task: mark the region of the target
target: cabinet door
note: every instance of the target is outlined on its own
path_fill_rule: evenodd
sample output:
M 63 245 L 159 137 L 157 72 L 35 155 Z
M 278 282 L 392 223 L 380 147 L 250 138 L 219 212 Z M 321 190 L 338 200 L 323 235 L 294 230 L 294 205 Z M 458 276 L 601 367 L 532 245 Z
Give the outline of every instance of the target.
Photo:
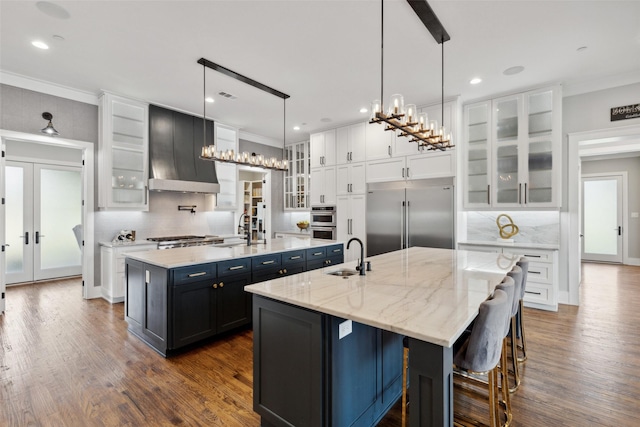
M 410 156 L 406 158 L 406 172 L 405 174 L 408 179 L 419 179 L 455 176 L 455 151 L 447 151 L 445 152 L 432 152 L 415 156 Z
M 417 142 L 411 142 L 409 138 L 396 135 L 394 136 L 393 155 L 396 156 L 403 156 L 420 154 L 421 152 L 419 146 Z
M 322 204 L 322 199 L 324 188 L 324 184 L 323 180 L 324 176 L 324 170 L 321 168 L 311 169 L 310 180 L 310 202 L 311 206 L 314 206 Z
M 126 260 L 126 275 L 127 279 L 125 305 L 125 318 L 130 327 L 134 327 L 136 331 L 140 331 L 142 326 L 144 315 L 145 272 L 143 263 L 135 260 Z
M 382 182 L 400 180 L 405 179 L 405 157 L 398 158 L 392 158 L 384 160 L 380 160 L 367 162 L 366 169 L 366 178 L 367 182 Z
M 331 205 L 335 205 L 336 201 L 336 167 L 328 167 L 324 169 L 324 204 Z
M 366 159 L 366 153 L 365 149 L 366 145 L 366 127 L 370 125 L 367 123 L 359 123 L 349 127 L 350 149 L 350 157 L 349 155 L 350 162 L 364 162 Z
M 465 106 L 464 111 L 464 136 L 465 142 L 463 155 L 464 185 L 464 204 L 466 208 L 490 206 L 490 190 L 492 171 L 490 146 L 491 124 L 491 101 L 479 103 Z
M 251 295 L 243 290 L 245 286 L 251 283 L 251 276 L 247 274 L 228 276 L 218 284 L 217 293 L 217 331 L 220 333 L 251 323 Z
M 191 283 L 174 285 L 172 291 L 172 298 L 171 311 L 173 315 L 172 324 L 172 338 L 170 348 L 176 349 L 212 336 L 216 333 L 216 298 L 215 279 L 203 280 Z
M 348 239 L 353 238 L 359 238 L 363 243 L 366 257 L 366 224 L 365 220 L 366 214 L 366 198 L 364 194 L 359 195 L 353 195 L 349 197 L 348 204 L 349 217 L 348 232 Z M 353 261 L 360 258 L 360 246 L 356 244 L 352 244 L 349 250 L 345 250 L 345 261 Z
M 522 178 L 525 184 L 523 199 L 523 203 L 531 207 L 559 207 L 560 203 L 557 194 L 560 186 L 559 182 L 558 163 L 560 155 L 561 139 L 560 133 L 561 121 L 559 106 L 559 89 L 546 89 L 525 94 L 524 105 L 527 130 L 526 135 L 526 142 L 523 147 L 526 157 L 523 154 L 524 166 L 527 171 L 527 176 Z
M 340 165 L 348 163 L 350 160 L 351 143 L 350 138 L 350 127 L 349 126 L 345 127 L 339 128 L 336 131 L 336 164 Z
M 350 197 L 346 195 L 337 196 L 336 211 L 337 225 L 336 229 L 337 235 L 337 240 L 346 242 L 351 236 L 350 235 L 351 212 L 350 211 Z
M 367 124 L 365 129 L 366 131 L 366 160 L 387 159 L 392 156 L 392 148 L 394 135 L 392 131 L 385 131 L 385 124 Z
M 336 179 L 337 183 L 336 196 L 344 195 L 348 195 L 350 193 L 351 185 L 351 165 L 345 164 L 336 167 Z
M 315 134 L 310 134 L 310 159 L 311 168 L 314 168 L 323 166 L 324 148 L 324 133 L 319 133 Z
M 519 148 L 523 125 L 520 119 L 522 115 L 522 95 L 515 95 L 494 100 L 492 104 L 492 110 L 493 128 L 492 133 L 493 139 L 492 158 L 494 169 L 494 175 L 492 183 L 492 194 L 491 198 L 493 207 L 518 207 L 522 202 L 522 185 L 521 164 Z
M 332 166 L 336 165 L 336 130 L 331 130 L 324 132 L 324 166 Z
M 350 165 L 350 185 L 351 183 L 350 192 L 352 194 L 364 194 L 366 191 L 366 176 L 365 172 L 366 168 L 365 163 L 359 163 Z M 337 181 L 340 185 L 341 182 L 339 178 Z

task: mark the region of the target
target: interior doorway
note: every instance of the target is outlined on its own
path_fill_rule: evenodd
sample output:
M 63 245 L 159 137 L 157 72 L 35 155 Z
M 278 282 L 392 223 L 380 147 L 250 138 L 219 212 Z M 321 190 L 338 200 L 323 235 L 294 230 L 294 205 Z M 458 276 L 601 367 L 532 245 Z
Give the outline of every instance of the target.
M 82 273 L 81 253 L 81 242 L 78 238 L 82 220 L 82 192 L 81 167 L 65 166 L 30 162 L 6 161 L 5 182 L 6 213 L 5 217 L 6 243 L 6 285 L 78 275 Z
M 623 202 L 625 195 L 623 191 L 623 174 L 614 174 L 610 175 L 582 175 L 582 261 L 623 263 Z
M 240 167 L 238 175 L 240 188 L 238 205 L 240 214 L 247 213 L 244 226 L 250 228 L 252 241 L 257 241 L 267 239 L 271 234 L 270 209 L 269 210 L 270 197 L 270 172 L 265 173 L 263 170 L 256 170 L 256 168 Z

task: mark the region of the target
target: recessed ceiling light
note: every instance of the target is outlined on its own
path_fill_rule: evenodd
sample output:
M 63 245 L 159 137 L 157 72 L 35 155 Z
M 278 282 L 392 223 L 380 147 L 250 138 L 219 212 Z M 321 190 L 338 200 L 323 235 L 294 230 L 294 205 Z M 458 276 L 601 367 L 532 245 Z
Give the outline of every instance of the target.
M 60 6 L 51 2 L 40 1 L 36 3 L 36 7 L 43 13 L 51 17 L 62 19 L 67 19 L 71 16 L 67 10 Z
M 362 113 L 367 113 L 368 111 L 368 109 L 364 107 L 360 109 L 359 112 Z
M 65 40 L 63 36 L 58 35 L 54 35 L 51 37 L 55 40 L 59 41 L 63 41 Z
M 300 130 L 300 127 L 298 126 L 295 126 L 294 125 L 293 130 L 297 131 Z
M 41 41 L 37 40 L 33 41 L 32 40 L 32 45 L 40 49 L 47 50 L 45 49 L 49 49 L 49 46 L 45 43 Z
M 215 100 L 211 97 L 207 97 L 206 99 L 205 97 L 205 101 L 209 103 L 213 103 L 214 101 Z
M 503 71 L 503 74 L 506 75 L 514 75 L 519 73 L 523 71 L 525 67 L 521 66 L 513 66 L 515 67 L 511 67 Z
M 582 47 L 577 48 L 577 52 L 583 52 L 583 51 L 587 50 L 587 46 L 580 46 Z
M 483 79 L 475 77 L 477 78 L 474 78 L 470 80 L 470 84 L 474 85 L 478 84 L 482 82 L 482 80 Z

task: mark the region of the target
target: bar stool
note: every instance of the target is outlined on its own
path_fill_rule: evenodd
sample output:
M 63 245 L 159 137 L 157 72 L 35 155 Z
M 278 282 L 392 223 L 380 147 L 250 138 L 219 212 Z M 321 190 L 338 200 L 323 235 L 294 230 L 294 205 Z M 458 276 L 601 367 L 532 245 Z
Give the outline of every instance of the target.
M 509 392 L 512 393 L 516 392 L 521 382 L 517 358 L 517 342 L 516 333 L 517 329 L 516 324 L 516 318 L 519 308 L 520 296 L 522 293 L 522 282 L 523 274 L 522 270 L 519 266 L 515 265 L 510 272 L 507 273 L 507 276 L 512 278 L 514 282 L 514 296 L 511 308 L 511 323 L 509 332 L 511 348 L 512 365 L 514 380 L 514 386 L 512 387 L 508 386 Z
M 510 407 L 505 412 L 506 418 L 504 424 L 500 420 L 500 393 L 502 393 L 503 401 L 510 402 L 507 387 L 498 387 L 498 372 L 506 366 L 504 362 L 504 340 L 506 327 L 510 314 L 512 302 L 506 292 L 501 289 L 496 289 L 490 298 L 481 303 L 478 315 L 474 323 L 471 333 L 460 349 L 454 356 L 454 373 L 461 371 L 469 375 L 487 374 L 490 427 L 508 426 L 512 420 L 509 411 Z M 460 420 L 474 424 L 478 424 L 476 420 L 471 420 L 456 412 L 458 421 L 454 421 L 454 425 L 463 425 Z M 461 380 L 467 378 L 462 375 Z M 501 367 L 498 362 L 502 360 Z
M 522 286 L 518 312 L 516 318 L 516 324 L 517 328 L 516 337 L 519 342 L 516 347 L 522 352 L 522 357 L 519 356 L 517 359 L 520 364 L 527 360 L 527 350 L 524 325 L 523 320 L 523 299 L 525 294 L 527 279 L 529 264 L 529 259 L 522 256 L 516 264 L 522 269 Z

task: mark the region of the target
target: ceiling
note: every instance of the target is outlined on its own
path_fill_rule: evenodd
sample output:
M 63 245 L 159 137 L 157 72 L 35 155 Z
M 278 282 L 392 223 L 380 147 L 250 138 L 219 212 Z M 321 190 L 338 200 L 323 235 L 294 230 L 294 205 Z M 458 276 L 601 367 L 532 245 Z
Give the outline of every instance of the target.
M 200 115 L 203 111 L 203 80 L 206 76 L 206 94 L 216 100 L 207 106 L 207 116 L 248 132 L 282 141 L 284 127 L 287 142 L 305 140 L 311 132 L 365 120 L 369 115 L 358 111 L 380 96 L 380 0 L 221 1 L 68 1 L 44 2 L 0 0 L 0 69 L 4 76 L 23 76 L 96 94 L 105 90 Z M 429 2 L 452 39 L 444 44 L 445 99 L 460 95 L 464 101 L 513 92 L 550 83 L 563 83 L 565 95 L 640 81 L 640 1 L 434 1 Z M 406 103 L 425 105 L 439 102 L 441 95 L 441 49 L 405 0 L 386 0 L 384 4 L 384 102 L 393 93 L 403 93 Z M 217 72 L 203 69 L 196 61 L 203 57 L 287 94 L 285 126 L 282 100 Z M 504 69 L 523 65 L 524 71 L 515 75 L 503 75 Z M 43 51 L 30 45 L 37 38 L 51 47 Z M 235 101 L 217 95 L 221 91 L 236 95 Z M 475 87 L 468 83 L 473 76 L 484 79 Z

